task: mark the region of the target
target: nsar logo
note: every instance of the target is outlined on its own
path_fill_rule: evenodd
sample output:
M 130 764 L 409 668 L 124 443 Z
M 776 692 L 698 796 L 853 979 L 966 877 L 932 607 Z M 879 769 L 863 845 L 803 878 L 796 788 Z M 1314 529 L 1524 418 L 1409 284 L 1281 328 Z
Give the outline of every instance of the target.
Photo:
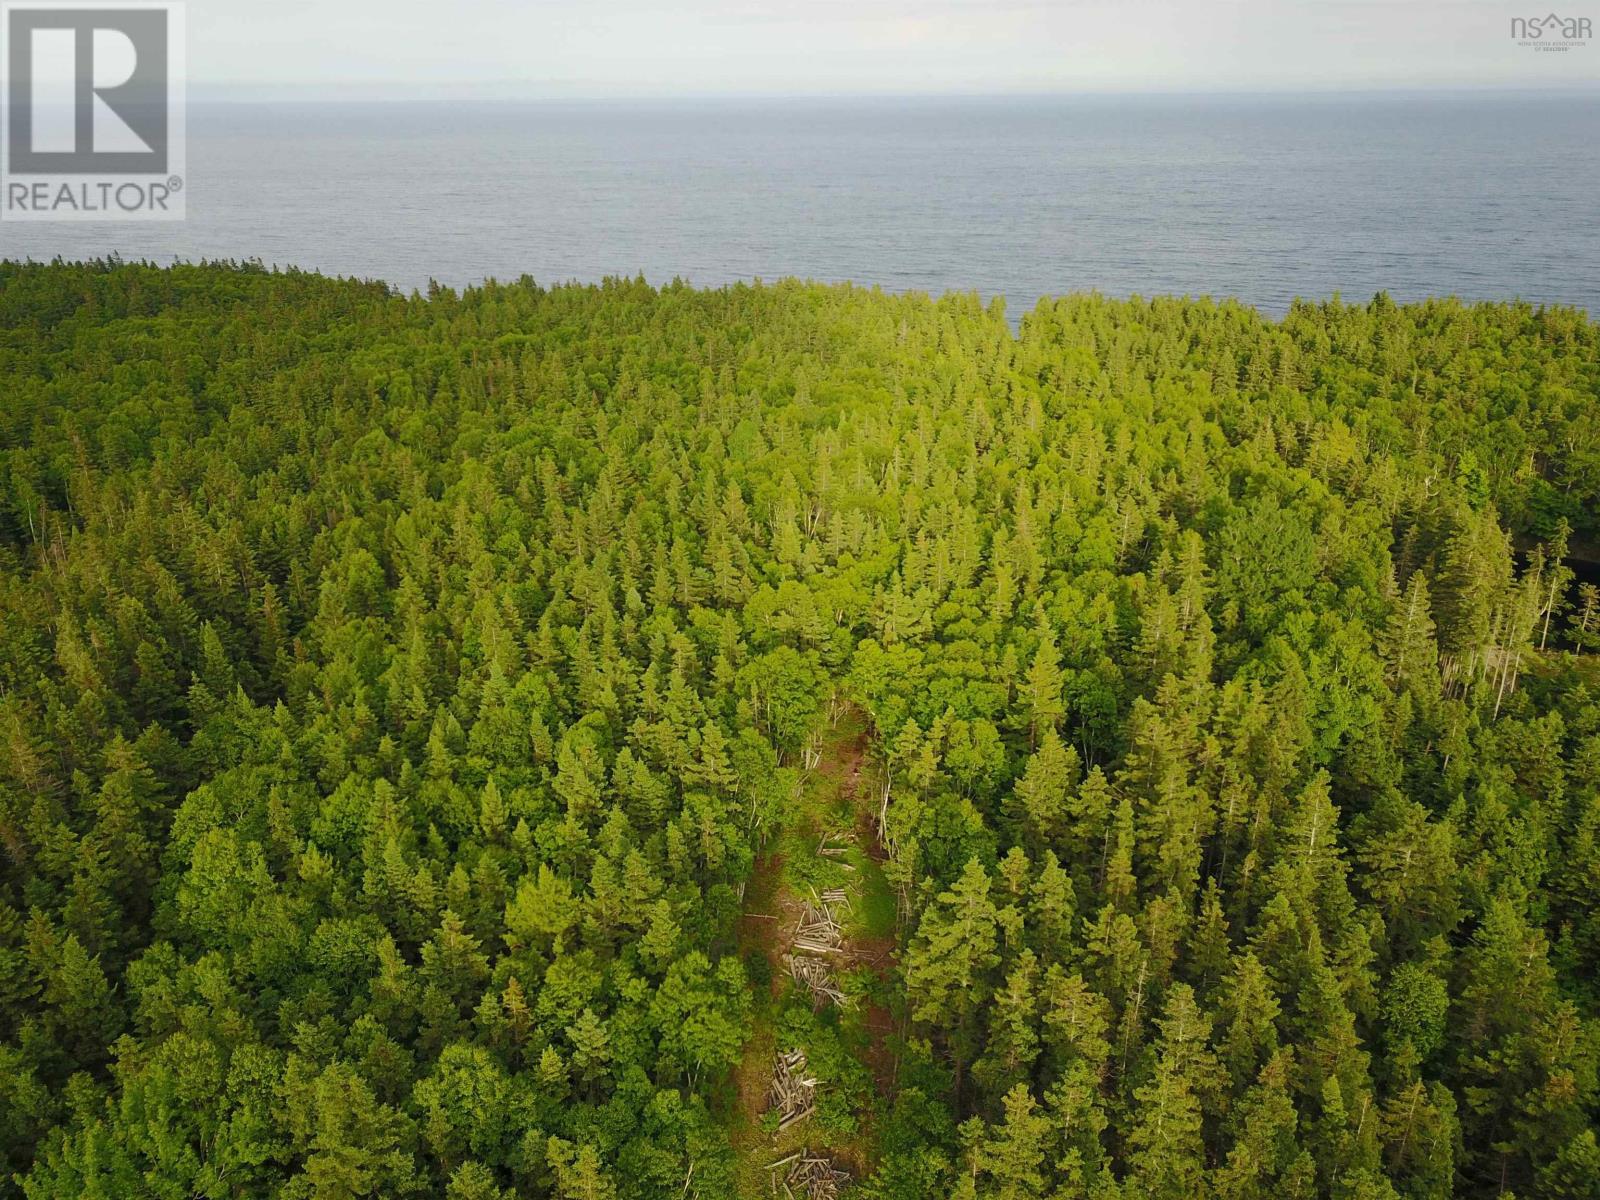
M 1553 12 L 1543 16 L 1517 17 L 1511 19 L 1511 37 L 1521 45 L 1544 51 L 1567 51 L 1584 46 L 1592 35 L 1592 23 L 1589 17 L 1566 17 Z

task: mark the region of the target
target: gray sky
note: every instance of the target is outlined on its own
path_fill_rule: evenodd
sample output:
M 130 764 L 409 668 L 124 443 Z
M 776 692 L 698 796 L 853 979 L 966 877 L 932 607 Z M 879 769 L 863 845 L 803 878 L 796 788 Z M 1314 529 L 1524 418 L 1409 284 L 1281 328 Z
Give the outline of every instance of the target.
M 465 87 L 487 93 L 550 96 L 1097 91 L 1279 90 L 1408 87 L 1529 87 L 1591 85 L 1600 82 L 1600 39 L 1565 53 L 1540 53 L 1517 44 L 1510 33 L 1512 16 L 1544 14 L 1550 0 L 941 0 L 317 0 L 189 0 L 189 78 L 201 93 L 224 81 L 251 89 L 294 83 L 308 97 L 346 91 L 406 95 Z M 1600 0 L 1557 0 L 1560 15 L 1587 16 L 1600 27 Z

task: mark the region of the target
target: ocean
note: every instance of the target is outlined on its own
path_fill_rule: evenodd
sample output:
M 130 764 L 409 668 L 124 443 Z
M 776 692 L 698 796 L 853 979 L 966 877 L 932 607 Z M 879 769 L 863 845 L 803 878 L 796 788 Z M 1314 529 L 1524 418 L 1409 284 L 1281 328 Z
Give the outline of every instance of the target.
M 794 276 L 928 292 L 955 290 L 1005 296 L 1013 320 L 1043 295 L 1077 291 L 1234 297 L 1277 315 L 1296 297 L 1364 300 L 1383 289 L 1402 301 L 1440 294 L 1573 305 L 1600 313 L 1600 92 L 1263 96 L 465 103 L 190 103 L 186 222 L 0 225 L 0 257 L 246 258 L 386 281 L 404 289 L 530 276 L 547 283 L 641 273 L 654 283 L 680 277 L 699 285 Z

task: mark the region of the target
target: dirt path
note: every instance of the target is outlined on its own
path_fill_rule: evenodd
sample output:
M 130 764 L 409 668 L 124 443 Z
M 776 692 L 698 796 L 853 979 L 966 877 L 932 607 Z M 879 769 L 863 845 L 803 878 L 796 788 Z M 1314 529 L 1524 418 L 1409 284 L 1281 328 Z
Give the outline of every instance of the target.
M 834 1155 L 858 1179 L 870 1171 L 876 1158 L 873 1130 L 880 1106 L 894 1091 L 894 1017 L 880 999 L 896 965 L 895 901 L 882 872 L 884 853 L 875 833 L 876 808 L 866 764 L 868 736 L 863 714 L 848 709 L 824 738 L 817 767 L 807 774 L 793 811 L 756 862 L 747 885 L 737 932 L 739 954 L 757 972 L 763 959 L 771 980 L 758 999 L 752 1031 L 734 1076 L 736 1110 L 731 1115 L 730 1136 L 740 1161 L 741 1194 L 767 1191 L 765 1165 L 781 1153 L 802 1145 Z M 843 974 L 865 967 L 875 978 L 859 1001 L 838 1015 L 839 1029 L 872 1079 L 871 1095 L 852 1111 L 857 1131 L 853 1137 L 829 1136 L 812 1117 L 775 1136 L 763 1121 L 775 1055 L 780 1051 L 778 1029 L 782 1007 L 796 1003 L 784 957 L 789 954 L 805 900 L 827 888 L 842 888 L 848 895 L 840 952 L 829 960 Z M 834 853 L 822 853 L 824 840 Z
M 864 733 L 843 787 L 844 798 L 856 817 L 855 837 L 869 860 L 867 884 L 880 883 L 887 889 L 882 873 L 882 863 L 888 858 L 875 822 L 876 804 L 871 794 L 863 794 L 861 771 L 866 741 Z M 872 1072 L 879 1097 L 887 1099 L 893 1088 L 897 1063 L 890 1042 L 896 1030 L 892 1015 L 882 1003 L 870 1001 L 865 1008 L 862 1020 L 870 1038 L 863 1056 Z M 847 932 L 844 945 L 853 959 L 871 968 L 883 982 L 891 978 L 896 966 L 898 945 L 894 932 L 875 932 L 860 923 Z
M 737 1118 L 733 1132 L 737 1143 L 741 1134 L 755 1129 L 764 1104 L 774 1042 L 770 1010 L 783 985 L 780 976 L 786 924 L 777 904 L 783 868 L 782 853 L 770 852 L 758 856 L 746 885 L 743 908 L 736 930 L 738 954 L 748 968 L 758 957 L 766 960 L 771 977 L 764 997 L 758 995 L 755 1026 L 733 1075 L 737 1097 Z
M 742 912 L 738 922 L 737 937 L 741 959 L 749 963 L 751 954 L 765 955 L 773 975 L 769 992 L 773 997 L 779 994 L 781 983 L 778 975 L 789 938 L 787 928 L 792 922 L 784 904 L 793 900 L 781 890 L 784 861 L 782 852 L 773 851 L 758 856 L 747 884 Z

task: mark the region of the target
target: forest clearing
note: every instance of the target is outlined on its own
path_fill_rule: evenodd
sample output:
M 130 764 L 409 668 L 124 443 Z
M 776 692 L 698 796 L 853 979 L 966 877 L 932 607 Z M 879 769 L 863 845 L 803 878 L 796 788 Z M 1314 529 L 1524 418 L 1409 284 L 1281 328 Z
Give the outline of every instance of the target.
M 767 1008 L 758 1004 L 753 1033 L 735 1073 L 739 1098 L 732 1136 L 742 1161 L 739 1177 L 745 1190 L 758 1187 L 764 1171 L 768 1188 L 779 1193 L 793 1163 L 823 1160 L 859 1179 L 877 1165 L 871 1138 L 874 1114 L 892 1086 L 894 1024 L 885 1005 L 895 946 L 895 903 L 878 863 L 874 804 L 863 776 L 868 740 L 863 713 L 842 705 L 839 713 L 820 736 L 813 767 L 801 778 L 799 803 L 785 813 L 773 853 L 758 855 L 740 928 L 740 953 L 747 963 L 752 954 L 765 956 L 772 981 Z M 852 1061 L 871 1073 L 873 1090 L 863 1093 L 855 1079 L 851 1101 L 843 1105 L 828 1096 L 826 1121 L 815 1121 L 818 1097 L 843 1081 L 812 1077 L 806 1042 L 813 1031 L 842 1046 Z M 825 1171 L 811 1172 L 820 1190 L 805 1195 L 821 1200 L 844 1181 Z M 782 1009 L 797 1003 L 809 1004 L 817 1022 L 782 1020 Z

